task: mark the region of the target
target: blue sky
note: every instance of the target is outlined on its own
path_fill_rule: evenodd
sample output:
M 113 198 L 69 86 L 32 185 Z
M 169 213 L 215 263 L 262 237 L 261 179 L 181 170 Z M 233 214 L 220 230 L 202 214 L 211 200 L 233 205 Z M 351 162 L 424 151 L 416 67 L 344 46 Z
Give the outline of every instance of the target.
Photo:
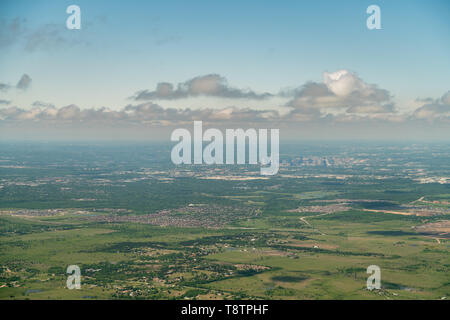
M 403 0 L 389 1 L 233 1 L 137 1 L 91 0 L 87 1 L 23 0 L 2 0 L 0 10 L 0 83 L 14 85 L 24 73 L 32 77 L 32 85 L 29 90 L 16 92 L 12 90 L 0 97 L 23 109 L 30 109 L 34 101 L 42 101 L 59 107 L 74 104 L 82 108 L 98 108 L 104 106 L 117 110 L 130 102 L 129 98 L 139 90 L 153 90 L 159 82 L 181 83 L 198 76 L 219 73 L 234 87 L 275 94 L 283 89 L 300 87 L 309 81 L 321 82 L 325 71 L 332 72 L 343 69 L 353 72 L 367 83 L 386 89 L 394 97 L 397 110 L 412 111 L 416 107 L 409 102 L 417 98 L 440 98 L 450 87 L 450 2 L 446 0 L 424 1 Z M 65 29 L 66 7 L 72 4 L 81 6 L 82 30 Z M 372 4 L 380 5 L 382 30 L 367 30 L 366 25 L 366 8 Z M 8 41 L 8 25 L 15 19 L 19 19 L 22 31 Z M 181 108 L 185 102 L 192 109 L 197 102 L 174 101 L 163 106 Z M 203 103 L 215 104 L 209 100 Z

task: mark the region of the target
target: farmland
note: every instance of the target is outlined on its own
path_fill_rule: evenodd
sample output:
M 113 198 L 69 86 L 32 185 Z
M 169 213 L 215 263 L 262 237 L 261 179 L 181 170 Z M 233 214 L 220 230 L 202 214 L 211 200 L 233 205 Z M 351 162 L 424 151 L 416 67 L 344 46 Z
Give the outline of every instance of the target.
M 325 147 L 306 145 L 286 145 L 281 147 L 281 165 L 279 174 L 268 179 L 258 179 L 258 166 L 173 166 L 167 161 L 167 145 L 28 145 L 2 144 L 0 172 L 0 299 L 446 299 L 450 296 L 449 253 L 450 189 L 446 179 L 450 176 L 450 147 L 446 145 L 360 145 Z M 68 265 L 78 265 L 81 270 L 81 290 L 69 290 L 66 286 Z M 381 290 L 366 289 L 367 269 L 372 264 L 381 268 Z

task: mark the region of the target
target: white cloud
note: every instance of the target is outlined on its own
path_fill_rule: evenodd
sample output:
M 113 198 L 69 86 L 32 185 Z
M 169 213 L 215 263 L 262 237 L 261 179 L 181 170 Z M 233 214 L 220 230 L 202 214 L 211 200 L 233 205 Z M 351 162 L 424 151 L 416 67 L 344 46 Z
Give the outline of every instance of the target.
M 395 112 L 395 106 L 391 99 L 391 95 L 387 90 L 378 88 L 376 85 L 366 83 L 354 73 L 347 70 L 339 70 L 335 72 L 323 72 L 323 83 L 309 82 L 294 92 L 294 98 L 287 104 L 290 106 L 299 110 L 304 110 L 309 114 L 312 107 L 322 112 L 330 112 L 329 109 L 334 110 L 345 109 L 347 113 L 358 113 L 362 114 L 383 113 L 391 113 Z
M 395 129 L 396 124 L 411 128 L 422 124 L 426 126 L 431 121 L 435 124 L 439 121 L 444 125 L 450 121 L 450 90 L 438 99 L 416 99 L 417 109 L 411 114 L 397 112 L 390 93 L 386 90 L 365 82 L 355 74 L 345 70 L 334 72 L 324 72 L 322 82 L 308 82 L 298 89 L 274 95 L 270 94 L 270 99 L 253 99 L 247 98 L 256 94 L 250 90 L 244 91 L 229 87 L 221 76 L 213 75 L 197 77 L 178 85 L 177 89 L 168 83 L 160 83 L 152 95 L 167 98 L 160 101 L 173 106 L 164 106 L 151 102 L 130 104 L 118 110 L 107 108 L 82 108 L 73 104 L 57 108 L 52 104 L 39 101 L 33 103 L 31 109 L 21 108 L 4 103 L 0 110 L 0 127 L 28 126 L 50 128 L 53 124 L 78 130 L 88 126 L 92 128 L 99 127 L 122 128 L 131 127 L 136 128 L 158 126 L 177 126 L 189 124 L 196 120 L 220 127 L 281 127 L 298 129 L 309 126 L 317 130 L 324 128 L 331 130 L 336 126 L 358 126 L 362 128 L 373 123 L 375 127 L 381 125 Z M 19 82 L 30 83 L 32 79 L 25 75 Z M 197 104 L 202 99 L 204 104 L 193 108 L 187 103 Z M 235 97 L 248 97 L 239 101 Z M 208 96 L 202 98 L 195 95 Z M 214 104 L 218 99 L 221 103 Z M 215 107 L 208 107 L 209 103 Z
M 423 105 L 415 110 L 412 116 L 417 119 L 428 120 L 428 121 L 439 120 L 450 121 L 450 91 L 447 91 L 441 98 L 433 100 L 434 99 L 428 99 L 418 100 L 423 102 Z
M 223 98 L 240 99 L 253 99 L 260 100 L 268 98 L 273 95 L 269 93 L 258 94 L 251 90 L 247 90 L 234 88 L 228 85 L 227 80 L 223 77 L 217 74 L 209 74 L 207 75 L 199 76 L 178 84 L 175 89 L 172 83 L 162 82 L 158 83 L 156 88 L 154 91 L 144 90 L 138 91 L 132 98 L 137 101 L 142 100 L 170 100 L 201 96 L 210 96 Z

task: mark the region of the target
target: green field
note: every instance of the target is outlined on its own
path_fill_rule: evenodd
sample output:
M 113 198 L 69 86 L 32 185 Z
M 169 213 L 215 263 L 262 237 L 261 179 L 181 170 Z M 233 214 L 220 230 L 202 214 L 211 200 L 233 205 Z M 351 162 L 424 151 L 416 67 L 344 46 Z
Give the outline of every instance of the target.
M 207 180 L 209 168 L 182 168 L 180 172 L 155 158 L 149 163 L 145 157 L 156 152 L 144 149 L 132 159 L 114 149 L 100 149 L 96 157 L 85 157 L 83 152 L 66 154 L 58 147 L 52 150 L 54 157 L 49 160 L 34 149 L 31 158 L 24 148 L 4 148 L 6 158 L 29 164 L 30 168 L 0 167 L 0 299 L 446 299 L 450 296 L 449 184 L 418 182 L 406 163 L 416 160 L 418 167 L 427 168 L 429 176 L 441 176 L 449 172 L 449 162 L 435 156 L 443 147 L 436 148 L 433 158 L 427 158 L 428 153 L 411 154 L 389 153 L 389 166 L 382 160 L 388 155 L 378 151 L 366 164 L 340 167 L 303 167 L 294 165 L 280 169 L 280 175 L 264 180 Z M 81 268 L 81 289 L 68 290 L 66 268 L 75 264 Z M 371 265 L 379 266 L 381 271 L 381 289 L 367 290 L 367 268 Z M 223 176 L 244 176 L 259 168 L 244 168 L 217 167 Z

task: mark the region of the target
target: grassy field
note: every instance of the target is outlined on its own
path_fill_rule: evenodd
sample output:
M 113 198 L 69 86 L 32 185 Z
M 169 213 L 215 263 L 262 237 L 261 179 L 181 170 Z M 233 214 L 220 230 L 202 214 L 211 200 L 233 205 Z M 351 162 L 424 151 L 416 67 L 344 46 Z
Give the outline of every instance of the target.
M 20 230 L 21 226 L 37 226 L 51 223 L 55 230 L 30 231 L 20 235 L 1 235 L 0 244 L 2 275 L 1 299 L 100 299 L 123 298 L 231 298 L 310 299 L 439 299 L 449 295 L 449 241 L 442 238 L 439 244 L 433 237 L 417 234 L 411 228 L 421 222 L 396 215 L 381 214 L 384 218 L 362 211 L 355 211 L 323 216 L 307 216 L 309 225 L 299 229 L 280 226 L 271 227 L 267 217 L 245 221 L 230 228 L 207 229 L 162 227 L 130 223 L 97 224 L 70 215 L 56 218 L 33 218 L 1 217 Z M 79 265 L 82 271 L 82 290 L 67 290 L 65 268 L 70 265 Z M 366 290 L 366 267 L 377 264 L 381 269 L 382 290 Z M 333 219 L 339 216 L 361 216 L 364 224 L 355 219 Z M 298 220 L 301 214 L 287 217 Z
M 259 174 L 259 166 L 189 166 L 178 168 L 167 163 L 167 149 L 156 146 L 13 145 L 3 145 L 1 160 L 9 164 L 0 168 L 0 299 L 447 299 L 450 295 L 450 183 L 421 182 L 424 177 L 441 182 L 450 173 L 449 146 L 355 145 L 333 148 L 308 145 L 286 148 L 279 174 L 268 179 L 245 179 Z M 75 264 L 81 269 L 81 290 L 68 290 L 66 268 Z M 367 267 L 378 265 L 381 271 L 381 289 L 371 291 L 367 289 Z M 341 164 L 310 166 L 299 155 L 335 158 Z

